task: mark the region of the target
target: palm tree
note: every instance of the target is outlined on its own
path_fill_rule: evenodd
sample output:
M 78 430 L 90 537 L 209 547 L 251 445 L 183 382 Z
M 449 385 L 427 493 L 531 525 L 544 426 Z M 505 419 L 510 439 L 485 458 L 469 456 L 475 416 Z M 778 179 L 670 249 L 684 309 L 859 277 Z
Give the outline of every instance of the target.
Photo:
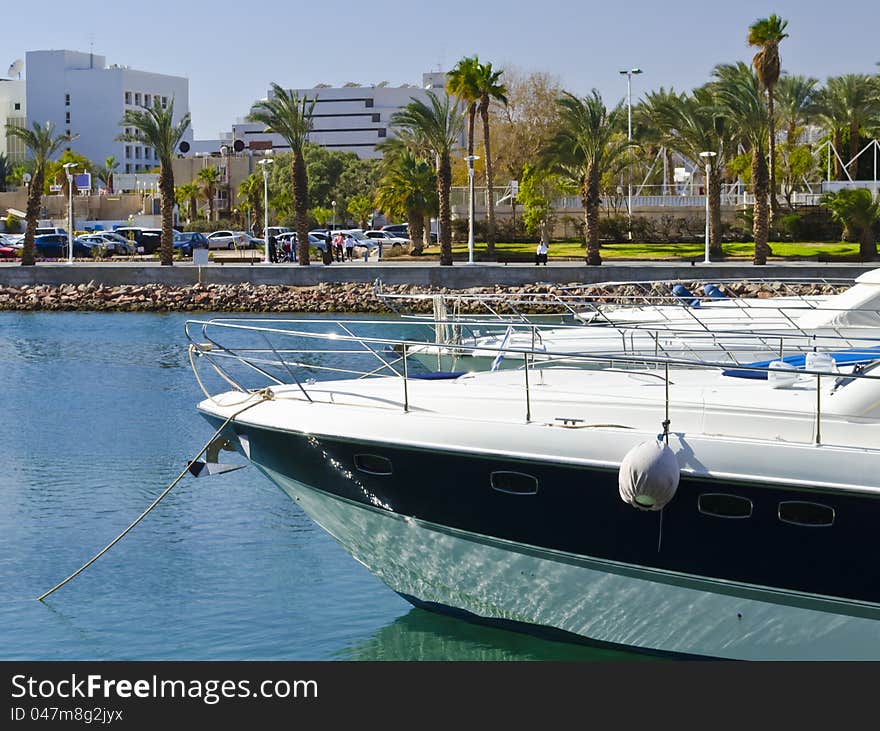
M 153 148 L 159 161 L 159 185 L 162 227 L 160 250 L 161 265 L 173 265 L 173 211 L 175 203 L 175 190 L 172 166 L 172 161 L 180 144 L 190 124 L 190 115 L 187 111 L 175 125 L 174 120 L 174 97 L 169 100 L 167 107 L 163 107 L 160 98 L 156 96 L 152 107 L 141 109 L 126 109 L 120 125 L 134 130 L 119 136 L 120 141 L 139 143 Z
M 636 127 L 634 136 L 639 139 L 643 147 L 650 148 L 653 144 L 654 148 L 652 155 L 657 153 L 657 146 L 664 148 L 665 164 L 667 175 L 664 179 L 665 194 L 670 195 L 675 195 L 675 186 L 673 180 L 673 153 L 678 149 L 669 144 L 669 137 L 674 130 L 664 118 L 664 112 L 669 106 L 680 103 L 684 98 L 684 94 L 671 89 L 667 90 L 661 86 L 660 90 L 647 92 L 639 105 L 634 110 L 634 119 Z
M 739 132 L 743 143 L 750 147 L 752 156 L 751 171 L 755 199 L 753 219 L 753 231 L 755 243 L 754 265 L 765 265 L 767 257 L 771 252 L 768 244 L 769 222 L 768 195 L 769 180 L 767 160 L 768 132 L 769 125 L 768 108 L 764 103 L 757 76 L 746 64 L 739 62 L 734 65 L 724 64 L 717 66 L 713 73 L 718 80 L 714 86 L 720 104 L 724 112 Z
M 93 165 L 92 172 L 97 179 L 104 184 L 105 189 L 108 195 L 112 195 L 114 191 L 113 183 L 115 171 L 119 168 L 120 164 L 116 160 L 114 156 L 106 157 L 104 166 L 98 165 Z
M 187 204 L 189 211 L 189 220 L 194 221 L 198 215 L 198 198 L 200 191 L 199 185 L 193 181 L 182 185 L 176 188 L 176 198 L 179 205 Z
M 384 171 L 379 181 L 375 202 L 380 210 L 393 216 L 405 216 L 412 245 L 412 253 L 420 256 L 423 252 L 424 219 L 436 208 L 437 192 L 436 173 L 433 166 L 406 149 L 398 154 L 386 157 Z
M 208 216 L 208 221 L 214 221 L 215 201 L 217 194 L 217 187 L 220 181 L 220 174 L 218 169 L 213 166 L 200 169 L 196 176 L 196 181 L 200 192 L 207 202 L 209 211 Z
M 778 117 L 779 121 L 786 131 L 786 141 L 790 143 L 798 142 L 799 132 L 811 119 L 814 107 L 813 103 L 818 84 L 817 79 L 800 75 L 791 75 L 785 74 L 780 77 L 776 89 L 776 101 L 778 105 Z
M 479 77 L 480 73 L 480 64 L 477 56 L 462 58 L 447 75 L 446 93 L 456 97 L 467 106 L 467 155 L 472 156 L 474 151 L 475 119 L 480 97 Z
M 600 266 L 599 238 L 600 178 L 621 159 L 630 146 L 625 137 L 620 133 L 623 117 L 623 107 L 621 102 L 610 112 L 606 107 L 598 90 L 594 89 L 589 96 L 579 98 L 567 92 L 556 100 L 560 119 L 560 129 L 544 150 L 544 162 L 563 178 L 577 185 L 581 192 L 585 211 L 586 264 Z
M 496 225 L 495 218 L 493 186 L 493 168 L 490 143 L 490 134 L 489 113 L 491 102 L 499 102 L 506 105 L 507 101 L 506 95 L 507 91 L 505 85 L 499 81 L 504 70 L 494 71 L 491 63 L 479 65 L 476 79 L 479 92 L 479 111 L 482 121 L 483 131 L 486 189 L 487 223 L 486 237 L 487 241 L 487 254 L 490 259 L 495 259 L 495 231 Z
M 874 202 L 871 192 L 866 189 L 844 189 L 834 193 L 830 193 L 823 196 L 822 203 L 830 212 L 832 217 L 844 225 L 846 238 L 856 238 L 860 245 L 860 257 L 864 260 L 872 260 L 877 258 L 876 238 L 874 232 L 874 226 L 880 218 L 880 200 Z
M 451 154 L 461 135 L 464 119 L 461 111 L 449 96 L 439 97 L 431 91 L 427 91 L 428 103 L 413 98 L 402 110 L 392 115 L 391 126 L 402 131 L 404 136 L 423 149 L 430 149 L 436 160 L 438 202 L 440 226 L 440 265 L 452 265 L 450 192 L 451 184 Z
M 27 149 L 33 161 L 33 170 L 28 189 L 25 236 L 22 251 L 22 265 L 35 265 L 34 252 L 34 235 L 39 215 L 47 165 L 52 157 L 64 146 L 77 136 L 55 135 L 55 124 L 48 121 L 43 127 L 35 122 L 32 129 L 6 124 L 6 136 L 21 140 Z
M 0 153 L 0 192 L 5 192 L 7 179 L 12 171 L 12 166 L 9 159 L 5 153 Z
M 649 95 L 650 103 L 644 110 L 660 133 L 660 139 L 667 148 L 678 152 L 693 161 L 699 161 L 701 152 L 715 152 L 707 185 L 710 225 L 710 255 L 723 256 L 721 236 L 721 195 L 722 173 L 732 146 L 730 128 L 720 108 L 712 87 L 699 87 L 688 96 L 671 92 L 664 95 Z
M 262 228 L 264 221 L 263 209 L 264 197 L 264 182 L 261 175 L 253 173 L 240 183 L 237 192 L 239 198 L 250 212 L 252 221 Z
M 770 198 L 770 210 L 771 222 L 776 216 L 776 185 L 775 152 L 776 147 L 775 132 L 774 90 L 780 76 L 779 43 L 789 35 L 783 32 L 789 22 L 772 13 L 768 18 L 763 18 L 756 21 L 749 27 L 748 44 L 760 48 L 753 58 L 753 65 L 762 87 L 766 90 L 768 102 L 769 170 Z
M 262 122 L 266 127 L 266 131 L 273 132 L 281 135 L 289 146 L 292 154 L 291 171 L 292 192 L 297 233 L 298 260 L 301 265 L 309 265 L 308 222 L 308 178 L 304 155 L 304 148 L 312 127 L 312 117 L 316 99 L 310 101 L 305 97 L 300 98 L 296 93 L 286 91 L 273 81 L 271 98 L 258 102 L 248 117 L 249 121 Z
M 875 77 L 864 74 L 849 74 L 838 77 L 829 78 L 825 87 L 816 93 L 813 108 L 818 122 L 829 134 L 838 156 L 840 155 L 844 137 L 849 136 L 849 159 L 852 160 L 858 152 L 861 132 L 877 124 L 880 116 L 880 84 Z M 842 162 L 836 157 L 835 162 L 835 176 L 839 181 L 847 178 Z

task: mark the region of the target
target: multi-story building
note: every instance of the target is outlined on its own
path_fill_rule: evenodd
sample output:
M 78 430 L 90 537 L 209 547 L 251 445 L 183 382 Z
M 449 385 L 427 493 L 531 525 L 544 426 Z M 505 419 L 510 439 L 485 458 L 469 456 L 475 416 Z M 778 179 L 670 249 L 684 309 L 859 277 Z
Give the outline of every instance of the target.
M 391 116 L 414 98 L 425 102 L 428 90 L 442 93 L 446 82 L 446 74 L 441 72 L 423 74 L 422 86 L 406 85 L 394 87 L 383 84 L 368 86 L 350 84 L 340 87 L 321 86 L 294 90 L 299 96 L 316 100 L 313 115 L 313 128 L 309 138 L 310 142 L 332 150 L 352 152 L 363 158 L 380 157 L 375 145 L 394 134 L 390 127 Z M 241 120 L 233 126 L 230 144 L 241 139 L 249 149 L 265 149 L 270 147 L 279 151 L 286 151 L 287 145 L 280 135 L 266 133 L 262 124 Z
M 53 122 L 59 132 L 77 135 L 70 147 L 94 162 L 102 162 L 111 155 L 120 163 L 119 173 L 136 173 L 150 170 L 159 164 L 154 150 L 148 146 L 116 140 L 124 129 L 120 126 L 125 110 L 152 106 L 157 98 L 163 106 L 174 100 L 174 123 L 178 122 L 189 110 L 188 79 L 136 70 L 115 64 L 107 66 L 105 56 L 66 50 L 43 50 L 27 52 L 25 59 L 26 102 L 27 124 Z M 191 141 L 193 131 L 189 129 L 184 139 Z
M 25 80 L 0 79 L 0 154 L 5 154 L 11 162 L 22 162 L 25 157 L 25 148 L 23 143 L 16 138 L 8 138 L 6 132 L 6 125 L 22 126 L 26 123 L 25 108 Z

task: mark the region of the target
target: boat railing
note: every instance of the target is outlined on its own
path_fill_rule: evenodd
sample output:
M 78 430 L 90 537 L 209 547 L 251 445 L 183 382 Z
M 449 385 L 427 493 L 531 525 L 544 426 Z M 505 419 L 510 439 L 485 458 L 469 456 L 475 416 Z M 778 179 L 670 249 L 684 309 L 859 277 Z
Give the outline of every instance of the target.
M 380 378 L 392 378 L 400 381 L 402 410 L 410 411 L 410 382 L 434 378 L 457 378 L 464 373 L 431 373 L 413 354 L 435 343 L 418 337 L 419 324 L 429 332 L 439 323 L 406 323 L 384 320 L 360 320 L 222 318 L 187 321 L 186 328 L 192 369 L 206 397 L 213 397 L 199 370 L 204 363 L 224 382 L 241 393 L 253 393 L 265 387 L 294 386 L 304 400 L 313 401 L 309 387 L 320 380 Z M 671 354 L 658 347 L 654 354 L 586 353 L 535 349 L 540 337 L 539 325 L 512 323 L 510 329 L 524 330 L 531 340 L 531 346 L 515 345 L 479 346 L 480 353 L 499 359 L 512 358 L 521 362 L 525 419 L 531 421 L 532 387 L 529 380 L 536 370 L 564 367 L 638 370 L 654 374 L 666 382 L 666 409 L 668 414 L 670 373 L 678 379 L 686 370 L 737 370 L 768 379 L 775 369 L 767 365 Z M 711 334 L 720 345 L 719 352 L 730 354 L 723 341 L 737 339 L 763 347 L 777 341 L 779 351 L 768 350 L 768 361 L 786 353 L 833 352 L 850 341 L 838 343 L 835 336 L 822 337 L 821 348 L 814 337 L 745 331 L 732 331 Z M 814 443 L 821 444 L 822 378 L 880 380 L 871 370 L 880 360 L 880 338 L 865 337 L 855 354 L 871 367 L 861 365 L 844 374 L 827 370 L 797 369 L 798 378 L 815 377 L 816 387 Z M 455 349 L 473 354 L 478 346 L 461 343 Z M 257 374 L 262 380 L 257 384 L 249 384 L 242 374 Z M 403 336 L 392 332 L 403 324 L 409 326 Z M 366 358 L 366 364 L 355 364 L 357 357 Z

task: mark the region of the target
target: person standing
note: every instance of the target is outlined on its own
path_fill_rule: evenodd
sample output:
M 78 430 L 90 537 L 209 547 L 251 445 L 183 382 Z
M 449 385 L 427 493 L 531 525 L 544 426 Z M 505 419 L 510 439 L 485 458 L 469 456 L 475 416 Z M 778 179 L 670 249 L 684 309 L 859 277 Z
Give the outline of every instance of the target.
M 336 258 L 337 262 L 342 262 L 344 257 L 343 244 L 343 238 L 341 233 L 338 232 L 332 240 Z
M 355 244 L 353 236 L 348 235 L 345 239 L 345 249 L 346 259 L 349 261 L 353 261 L 353 252 Z
M 542 264 L 546 266 L 548 257 L 548 247 L 546 243 L 542 241 L 538 245 L 536 249 L 535 262 L 535 266 Z
M 275 236 L 270 235 L 268 238 L 268 247 L 269 259 L 270 263 L 278 263 L 277 248 L 277 242 Z

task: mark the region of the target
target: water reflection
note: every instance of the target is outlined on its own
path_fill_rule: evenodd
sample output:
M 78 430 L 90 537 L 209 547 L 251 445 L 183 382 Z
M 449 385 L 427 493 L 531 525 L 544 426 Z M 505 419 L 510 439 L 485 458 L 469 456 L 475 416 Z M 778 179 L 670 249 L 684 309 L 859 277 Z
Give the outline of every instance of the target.
M 552 641 L 519 633 L 476 624 L 413 607 L 408 613 L 377 631 L 365 641 L 342 649 L 333 658 L 341 660 L 382 661 L 612 661 L 653 659 L 649 656 L 573 643 Z

